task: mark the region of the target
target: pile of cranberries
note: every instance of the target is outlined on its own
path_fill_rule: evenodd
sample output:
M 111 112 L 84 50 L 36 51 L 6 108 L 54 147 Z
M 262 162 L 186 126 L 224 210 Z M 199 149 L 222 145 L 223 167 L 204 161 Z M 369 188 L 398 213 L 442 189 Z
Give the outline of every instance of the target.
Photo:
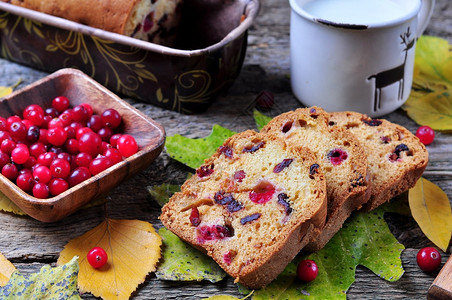
M 137 143 L 131 135 L 118 133 L 123 118 L 115 109 L 109 108 L 99 114 L 95 114 L 90 104 L 84 103 L 71 108 L 69 99 L 63 96 L 53 98 L 51 107 L 45 108 L 33 103 L 24 109 L 21 117 L 16 115 L 6 118 L 0 117 L 0 166 L 1 174 L 16 183 L 18 187 L 37 198 L 42 199 L 57 195 L 98 173 L 134 154 L 138 151 Z

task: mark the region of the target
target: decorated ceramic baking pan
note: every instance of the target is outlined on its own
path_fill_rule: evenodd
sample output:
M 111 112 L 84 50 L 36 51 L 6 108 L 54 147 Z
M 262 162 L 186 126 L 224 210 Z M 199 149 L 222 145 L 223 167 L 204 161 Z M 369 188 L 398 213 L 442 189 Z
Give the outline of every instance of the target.
M 259 9 L 259 0 L 189 0 L 183 4 L 180 32 L 176 41 L 177 48 L 171 48 L 98 29 L 42 13 L 0 2 L 0 57 L 49 72 L 68 67 L 79 69 L 114 92 L 135 98 L 141 101 L 184 113 L 197 113 L 206 109 L 214 100 L 218 93 L 228 88 L 239 74 L 245 55 L 247 44 L 247 31 L 256 17 Z

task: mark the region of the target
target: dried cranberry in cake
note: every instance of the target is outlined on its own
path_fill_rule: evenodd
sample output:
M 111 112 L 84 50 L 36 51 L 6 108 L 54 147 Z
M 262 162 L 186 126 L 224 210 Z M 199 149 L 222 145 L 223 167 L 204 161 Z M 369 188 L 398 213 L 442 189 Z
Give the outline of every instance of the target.
M 223 205 L 227 205 L 227 208 L 228 212 L 234 212 L 238 211 L 243 208 L 243 205 L 239 202 L 235 200 L 231 193 L 225 193 L 224 191 L 220 191 L 216 193 L 215 192 L 214 199 L 217 204 Z
M 201 178 L 208 176 L 212 174 L 214 170 L 214 165 L 212 164 L 210 165 L 204 165 L 199 168 L 196 170 L 196 174 Z
M 381 136 L 380 139 L 383 144 L 389 144 L 387 143 L 391 142 L 391 138 L 388 136 Z
M 348 156 L 347 152 L 341 149 L 332 149 L 327 155 L 333 165 L 339 165 L 348 158 Z
M 275 166 L 273 170 L 273 173 L 279 173 L 284 169 L 288 167 L 293 161 L 293 159 L 284 159 L 283 161 Z
M 362 119 L 362 122 L 370 126 L 380 126 L 382 123 L 382 121 L 378 119 Z
M 354 188 L 359 186 L 363 186 L 366 183 L 364 178 L 362 174 L 358 174 L 360 175 L 355 179 L 354 178 L 351 182 L 351 187 Z
M 264 180 L 260 182 L 255 186 L 254 190 L 249 193 L 249 197 L 252 202 L 259 204 L 264 204 L 271 200 L 275 192 L 275 188 L 273 184 L 267 181 Z
M 190 221 L 193 226 L 198 227 L 201 222 L 199 211 L 197 207 L 193 207 L 191 211 L 190 217 Z
M 243 207 L 243 205 L 239 202 L 233 199 L 234 200 L 227 204 L 227 208 L 228 212 L 233 213 L 231 212 L 236 212 L 242 209 Z
M 290 198 L 285 193 L 281 193 L 277 195 L 278 199 L 278 203 L 284 207 L 285 211 L 285 212 L 288 216 L 292 211 L 293 210 L 290 205 L 288 201 L 286 201 Z
M 293 121 L 289 121 L 287 122 L 283 125 L 283 126 L 281 130 L 283 133 L 287 133 L 291 129 L 293 125 Z
M 233 259 L 236 257 L 237 253 L 237 252 L 233 250 L 230 250 L 224 254 L 223 257 L 224 262 L 228 265 L 230 265 L 231 264 Z
M 246 174 L 244 170 L 240 170 L 236 172 L 235 172 L 234 176 L 234 180 L 236 180 L 238 182 L 242 182 L 243 180 L 246 176 Z
M 311 117 L 315 119 L 317 119 L 319 115 L 318 111 L 314 108 L 311 108 L 309 112 Z
M 215 202 L 221 205 L 225 205 L 231 202 L 233 199 L 232 195 L 230 193 L 226 193 L 223 191 L 217 191 L 219 192 L 215 193 L 214 198 Z
M 309 174 L 311 179 L 313 179 L 315 174 L 319 173 L 318 172 L 318 170 L 320 166 L 317 164 L 312 164 L 310 167 Z
M 244 153 L 253 153 L 260 149 L 261 148 L 265 145 L 265 142 L 262 141 L 254 145 L 245 147 L 242 151 Z
M 225 226 L 218 225 L 214 225 L 210 226 L 209 225 L 205 225 L 205 226 L 198 227 L 196 231 L 198 240 L 201 243 L 205 241 L 209 241 L 220 240 L 233 236 L 232 230 Z
M 231 147 L 227 146 L 222 146 L 219 148 L 219 152 L 223 154 L 227 157 L 229 158 L 233 158 L 233 151 Z
M 244 225 L 247 223 L 254 221 L 260 218 L 261 216 L 261 214 L 259 213 L 256 213 L 249 215 L 242 218 L 240 221 L 241 224 Z
M 409 148 L 403 143 L 396 146 L 394 152 L 389 155 L 389 160 L 392 162 L 394 162 L 400 159 L 400 153 L 404 151 L 409 151 Z

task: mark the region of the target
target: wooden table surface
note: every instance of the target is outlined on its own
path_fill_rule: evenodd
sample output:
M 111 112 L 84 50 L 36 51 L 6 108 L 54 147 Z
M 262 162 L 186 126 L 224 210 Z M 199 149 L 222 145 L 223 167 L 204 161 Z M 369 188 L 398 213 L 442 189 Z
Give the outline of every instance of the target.
M 241 74 L 227 94 L 219 96 L 207 112 L 196 115 L 183 115 L 127 99 L 137 108 L 164 126 L 168 135 L 179 134 L 191 137 L 203 137 L 209 134 L 213 124 L 218 124 L 237 131 L 255 127 L 252 118 L 246 114 L 246 108 L 252 103 L 259 92 L 264 89 L 271 91 L 275 96 L 275 107 L 282 112 L 300 107 L 291 92 L 289 78 L 289 39 L 290 9 L 288 1 L 262 0 L 260 14 L 249 32 L 249 46 Z M 56 223 L 42 223 L 31 218 L 0 212 L 0 251 L 24 274 L 36 272 L 45 264 L 55 265 L 59 253 L 67 242 L 99 224 L 104 218 L 104 207 L 98 206 L 80 211 Z M 425 299 L 428 289 L 436 274 L 425 274 L 416 266 L 415 255 L 419 249 L 430 244 L 412 218 L 389 216 L 387 221 L 396 238 L 407 247 L 402 254 L 403 265 L 406 272 L 398 282 L 390 283 L 379 278 L 365 268 L 358 266 L 355 282 L 347 293 L 349 299 L 383 299 L 388 298 Z M 149 168 L 125 182 L 112 191 L 107 207 L 109 217 L 119 219 L 137 219 L 151 222 L 157 229 L 162 226 L 158 219 L 160 208 L 147 192 L 146 186 L 166 183 L 181 184 L 190 170 L 179 163 L 171 160 L 164 151 Z M 161 281 L 150 275 L 134 294 L 133 299 L 170 299 L 207 297 L 217 294 L 228 294 L 240 297 L 231 277 L 217 284 L 205 283 L 186 283 Z M 428 146 L 430 160 L 424 176 L 438 185 L 452 198 L 452 134 L 438 133 L 434 145 Z M 21 88 L 48 74 L 0 59 L 0 86 L 12 86 L 21 78 Z M 448 0 L 437 0 L 434 14 L 425 33 L 445 38 L 452 43 L 452 2 Z M 401 124 L 414 132 L 418 126 L 400 110 L 384 117 L 391 121 Z M 82 298 L 95 299 L 92 295 L 86 294 Z M 445 254 L 443 261 L 450 255 Z

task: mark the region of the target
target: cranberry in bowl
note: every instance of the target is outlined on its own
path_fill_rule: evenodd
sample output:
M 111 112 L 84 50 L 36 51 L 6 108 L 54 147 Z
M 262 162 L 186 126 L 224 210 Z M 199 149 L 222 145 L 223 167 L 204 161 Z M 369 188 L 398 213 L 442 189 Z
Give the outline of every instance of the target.
M 5 143 L 2 159 L 9 164 L 4 174 L 0 175 L 0 190 L 27 214 L 36 219 L 45 222 L 57 221 L 74 212 L 93 199 L 103 196 L 125 179 L 148 167 L 163 149 L 165 138 L 164 128 L 158 123 L 146 116 L 80 71 L 72 69 L 62 69 L 0 100 L 0 120 L 6 120 L 7 130 L 3 130 L 2 137 L 11 141 Z M 11 165 L 18 167 L 17 174 L 11 170 Z

